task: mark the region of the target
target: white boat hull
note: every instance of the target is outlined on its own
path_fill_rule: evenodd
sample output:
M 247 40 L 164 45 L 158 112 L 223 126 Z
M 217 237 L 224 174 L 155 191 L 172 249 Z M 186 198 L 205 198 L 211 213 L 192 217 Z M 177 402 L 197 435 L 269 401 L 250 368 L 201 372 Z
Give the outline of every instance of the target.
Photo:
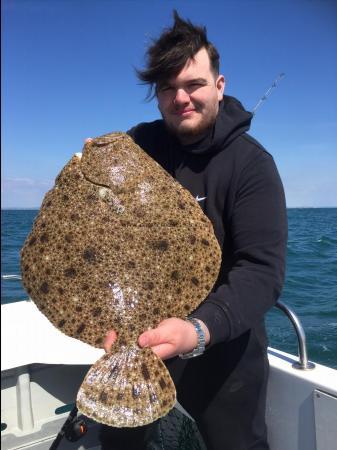
M 78 388 L 91 364 L 99 357 L 102 352 L 63 335 L 54 328 L 36 308 L 31 301 L 1 305 L 2 313 L 2 385 L 1 390 L 2 450 L 27 449 L 48 449 L 62 426 L 74 404 Z M 298 359 L 292 355 L 270 348 L 269 352 L 270 370 L 267 404 L 267 422 L 271 450 L 336 450 L 337 434 L 337 371 L 333 369 L 317 364 L 313 370 L 298 370 L 292 366 Z M 72 443 L 63 438 L 60 449 L 98 449 L 98 427 L 93 421 L 87 421 L 89 430 L 87 434 L 78 441 Z

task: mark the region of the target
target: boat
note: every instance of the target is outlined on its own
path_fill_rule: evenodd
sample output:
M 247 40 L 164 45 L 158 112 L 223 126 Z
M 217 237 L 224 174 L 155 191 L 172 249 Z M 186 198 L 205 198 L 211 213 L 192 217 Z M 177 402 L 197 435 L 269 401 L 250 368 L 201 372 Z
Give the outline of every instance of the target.
M 94 450 L 100 448 L 98 441 L 99 424 L 78 414 L 75 405 L 77 391 L 90 365 L 102 355 L 103 351 L 64 335 L 50 324 L 28 297 L 27 300 L 1 305 L 1 368 L 1 449 L 6 450 L 27 449 Z M 268 348 L 268 356 L 270 364 L 270 374 L 268 388 L 266 416 L 270 450 L 335 450 L 337 439 L 337 370 L 309 361 L 307 351 L 305 333 L 298 316 L 280 300 L 275 306 L 284 313 L 294 327 L 298 341 L 299 355 L 293 355 L 274 348 Z M 174 409 L 187 421 L 182 423 L 187 424 L 193 421 L 178 403 Z M 195 450 L 202 449 L 202 444 L 193 446 L 190 441 L 188 447 L 180 446 L 174 448 Z M 163 442 L 159 448 L 174 450 Z M 19 279 L 19 276 L 5 276 L 6 280 Z

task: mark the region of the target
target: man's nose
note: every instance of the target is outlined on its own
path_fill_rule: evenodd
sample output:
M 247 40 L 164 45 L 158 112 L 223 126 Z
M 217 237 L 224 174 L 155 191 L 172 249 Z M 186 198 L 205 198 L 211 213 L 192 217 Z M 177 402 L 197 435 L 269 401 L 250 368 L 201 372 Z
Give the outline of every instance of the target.
M 190 99 L 189 94 L 182 88 L 180 88 L 176 90 L 176 92 L 174 100 L 174 104 L 178 105 L 181 104 L 189 103 Z

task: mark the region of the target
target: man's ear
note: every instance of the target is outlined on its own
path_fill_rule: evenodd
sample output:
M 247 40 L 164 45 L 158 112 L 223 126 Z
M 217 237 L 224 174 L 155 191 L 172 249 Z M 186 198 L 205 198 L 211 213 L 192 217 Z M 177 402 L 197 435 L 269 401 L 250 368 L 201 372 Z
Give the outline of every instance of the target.
M 223 75 L 219 75 L 216 81 L 216 86 L 218 94 L 218 100 L 220 101 L 222 100 L 225 88 L 225 79 Z

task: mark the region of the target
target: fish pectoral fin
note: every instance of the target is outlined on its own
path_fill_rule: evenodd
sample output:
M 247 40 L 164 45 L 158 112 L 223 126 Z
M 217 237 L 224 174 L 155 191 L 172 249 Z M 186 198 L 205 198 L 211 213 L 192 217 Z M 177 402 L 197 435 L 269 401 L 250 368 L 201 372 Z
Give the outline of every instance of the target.
M 150 348 L 140 348 L 136 346 L 120 348 L 116 352 L 106 354 L 97 361 L 88 372 L 79 390 L 77 397 L 77 406 L 80 412 L 98 422 L 115 427 L 135 427 L 148 424 L 167 414 L 174 407 L 176 400 L 176 390 L 170 375 L 162 361 L 153 352 Z

